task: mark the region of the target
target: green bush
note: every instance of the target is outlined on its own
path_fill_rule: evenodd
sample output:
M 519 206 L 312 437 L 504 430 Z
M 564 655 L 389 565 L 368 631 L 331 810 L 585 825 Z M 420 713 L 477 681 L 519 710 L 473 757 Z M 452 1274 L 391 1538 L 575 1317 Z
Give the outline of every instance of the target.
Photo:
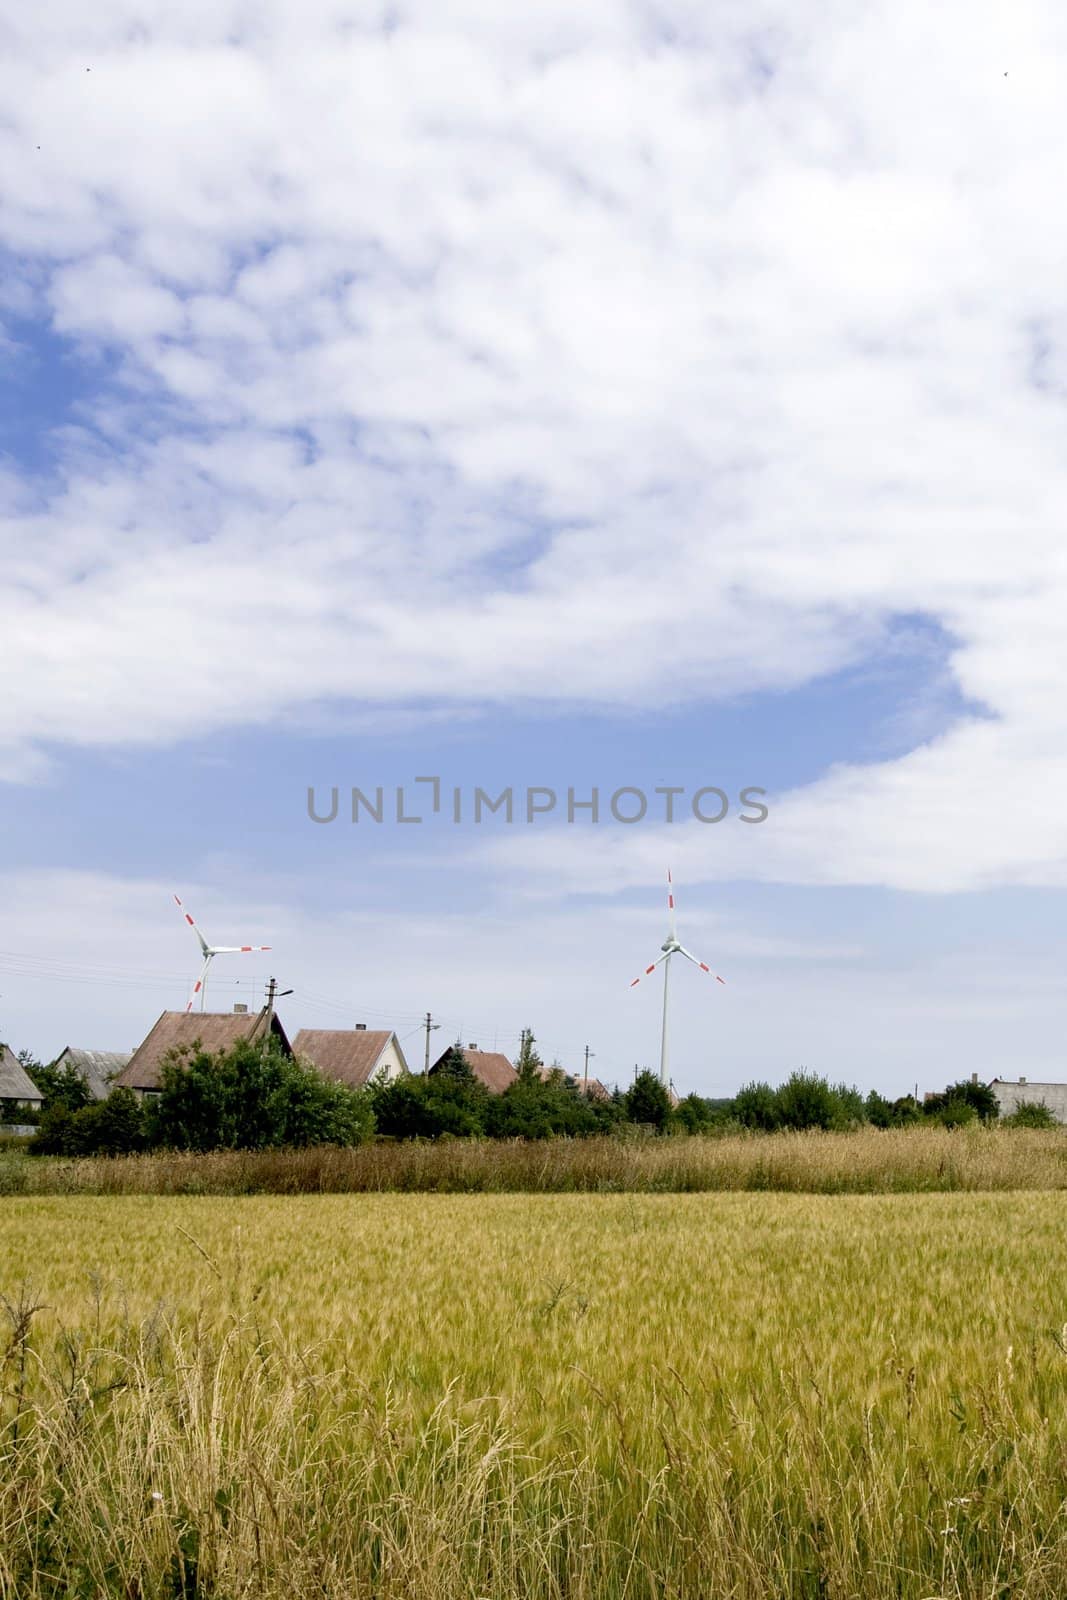
M 313 1068 L 285 1056 L 273 1038 L 265 1049 L 259 1042 L 239 1041 L 232 1049 L 214 1054 L 201 1050 L 177 1052 L 163 1065 L 161 1088 L 149 1115 L 149 1137 L 152 1144 L 183 1150 L 256 1149 L 326 1144 L 352 1145 L 371 1138 L 376 1124 L 367 1094 L 327 1080 Z
M 486 1131 L 494 1137 L 540 1139 L 556 1136 L 581 1136 L 608 1131 L 620 1119 L 621 1109 L 611 1101 L 598 1101 L 585 1095 L 576 1081 L 557 1069 L 549 1073 L 547 1077 L 523 1075 L 501 1095 L 492 1098 L 487 1109 Z
M 777 1092 L 764 1082 L 753 1082 L 742 1087 L 733 1101 L 733 1117 L 745 1128 L 756 1131 L 770 1132 L 782 1126 Z
M 458 1060 L 447 1058 L 436 1071 L 428 1076 L 406 1077 L 371 1087 L 371 1104 L 377 1128 L 381 1134 L 400 1139 L 481 1136 L 485 1135 L 490 1099 L 488 1091 L 473 1075 L 461 1052 L 456 1052 Z
M 968 1079 L 949 1085 L 943 1093 L 927 1096 L 923 1106 L 924 1116 L 933 1117 L 948 1127 L 962 1125 L 977 1118 L 983 1121 L 995 1121 L 999 1115 L 999 1105 L 993 1092 L 987 1085 Z M 971 1115 L 964 1114 L 969 1107 Z
M 40 1126 L 29 1147 L 32 1154 L 74 1156 L 134 1154 L 147 1149 L 149 1144 L 149 1129 L 144 1107 L 132 1090 L 118 1087 L 104 1100 L 72 1110 L 60 1099 L 43 1113 Z
M 772 1132 L 781 1129 L 845 1130 L 856 1127 L 868 1120 L 870 1105 L 878 1112 L 880 1107 L 889 1105 L 880 1096 L 868 1097 L 866 1104 L 857 1089 L 843 1084 L 834 1086 L 818 1075 L 801 1070 L 794 1072 L 777 1090 L 762 1082 L 755 1082 L 745 1086 L 733 1100 L 732 1117 L 744 1127 L 757 1131 Z M 888 1121 L 877 1125 L 890 1125 Z
M 1053 1129 L 1059 1126 L 1056 1118 L 1044 1102 L 1021 1102 L 1011 1115 L 1003 1119 L 1002 1125 L 1010 1128 Z

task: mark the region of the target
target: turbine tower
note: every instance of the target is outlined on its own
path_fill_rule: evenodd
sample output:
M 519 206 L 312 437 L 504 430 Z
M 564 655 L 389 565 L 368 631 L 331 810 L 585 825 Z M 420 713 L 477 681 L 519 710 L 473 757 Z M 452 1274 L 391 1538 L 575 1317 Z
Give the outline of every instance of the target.
M 661 948 L 661 954 L 630 984 L 631 988 L 653 973 L 658 965 L 663 964 L 663 1002 L 660 1067 L 660 1080 L 668 1092 L 670 1088 L 669 1069 L 669 985 L 671 958 L 676 954 L 682 955 L 709 976 L 714 976 L 719 983 L 726 983 L 723 978 L 713 973 L 707 964 L 700 960 L 678 941 L 677 936 L 673 884 L 669 868 L 667 873 L 669 933 Z
M 174 899 L 186 922 L 193 931 L 203 954 L 203 964 L 185 1009 L 188 1014 L 192 1009 L 199 994 L 200 1010 L 204 1011 L 204 999 L 207 975 L 212 959 L 217 955 L 223 953 L 247 953 L 268 951 L 272 947 L 246 946 L 230 947 L 209 945 L 192 917 L 186 910 L 178 896 L 174 894 Z

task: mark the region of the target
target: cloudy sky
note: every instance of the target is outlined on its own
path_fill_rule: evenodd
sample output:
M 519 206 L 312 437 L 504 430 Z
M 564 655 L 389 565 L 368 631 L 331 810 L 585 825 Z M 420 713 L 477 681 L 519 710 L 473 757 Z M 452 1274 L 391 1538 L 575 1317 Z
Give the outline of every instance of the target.
M 125 1049 L 189 992 L 198 953 L 170 898 L 177 890 L 217 943 L 270 943 L 271 956 L 218 959 L 209 1004 L 256 999 L 276 973 L 288 1026 L 394 1025 L 417 1062 L 426 1008 L 450 1037 L 513 1050 L 524 1024 L 569 1067 L 587 1042 L 610 1082 L 658 1059 L 658 992 L 629 984 L 665 935 L 664 871 L 675 869 L 683 938 L 729 982 L 676 973 L 674 1082 L 712 1095 L 802 1066 L 896 1093 L 968 1072 L 1065 1076 L 1067 968 L 1067 208 L 1062 204 L 1067 17 L 1052 3 L 800 7 L 777 0 L 599 0 L 506 7 L 473 0 L 58 4 L 7 10 L 0 49 L 0 361 L 0 649 L 0 1037 L 47 1058 L 67 1043 Z M 515 821 L 468 814 L 477 787 L 516 792 Z M 642 822 L 615 822 L 607 798 L 624 785 L 653 800 Z M 714 785 L 731 801 L 721 823 L 695 821 L 688 797 Z M 383 822 L 348 820 L 351 786 L 384 793 Z M 309 821 L 307 788 L 341 791 L 335 823 Z M 736 797 L 746 785 L 767 790 L 767 821 L 746 826 Z M 524 821 L 528 786 L 555 790 L 557 809 Z M 598 789 L 601 818 L 565 809 Z M 396 821 L 399 786 L 425 821 Z M 672 823 L 654 789 L 683 789 Z

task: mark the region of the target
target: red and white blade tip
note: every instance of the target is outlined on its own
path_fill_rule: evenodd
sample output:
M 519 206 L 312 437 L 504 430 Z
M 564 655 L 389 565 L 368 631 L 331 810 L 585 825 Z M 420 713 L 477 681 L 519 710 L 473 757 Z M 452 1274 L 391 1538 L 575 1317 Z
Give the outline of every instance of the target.
M 195 928 L 195 923 L 193 918 L 185 909 L 179 897 L 175 894 L 173 897 L 177 906 L 178 906 L 188 925 Z

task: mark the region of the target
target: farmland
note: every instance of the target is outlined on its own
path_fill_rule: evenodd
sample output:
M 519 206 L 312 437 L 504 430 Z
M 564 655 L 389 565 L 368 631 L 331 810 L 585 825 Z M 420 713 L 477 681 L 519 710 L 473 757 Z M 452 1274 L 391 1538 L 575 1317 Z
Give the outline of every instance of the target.
M 410 1192 L 496 1193 L 780 1191 L 823 1194 L 1043 1190 L 1067 1190 L 1067 1133 L 1062 1129 L 1045 1131 L 976 1126 L 956 1129 L 931 1126 L 835 1133 L 814 1130 L 766 1135 L 736 1134 L 714 1137 L 548 1139 L 534 1141 L 473 1139 L 384 1141 L 353 1147 L 187 1152 L 161 1151 L 125 1158 L 31 1158 L 22 1151 L 0 1152 L 0 1194 L 205 1195 Z
M 130 1597 L 428 1600 L 516 1596 L 869 1600 L 1060 1600 L 1067 1591 L 1067 1455 L 1061 1426 L 1067 1392 L 1067 1194 L 1021 1193 L 830 1195 L 784 1193 L 9 1197 L 0 1202 L 0 1286 L 8 1300 L 0 1519 L 0 1597 Z

